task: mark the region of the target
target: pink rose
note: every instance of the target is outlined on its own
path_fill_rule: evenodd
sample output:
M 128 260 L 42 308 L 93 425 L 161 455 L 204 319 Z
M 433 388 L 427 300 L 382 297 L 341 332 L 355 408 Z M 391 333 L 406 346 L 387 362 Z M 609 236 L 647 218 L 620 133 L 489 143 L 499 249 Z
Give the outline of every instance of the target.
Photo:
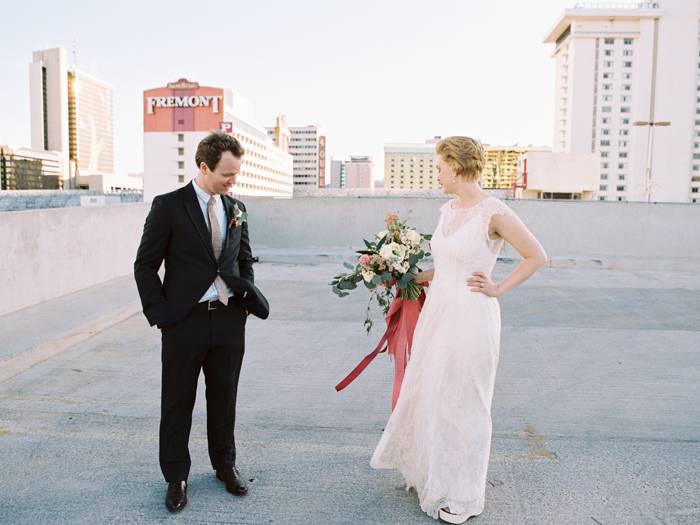
M 359 263 L 362 267 L 366 268 L 369 266 L 370 260 L 369 256 L 367 254 L 363 254 L 359 259 Z

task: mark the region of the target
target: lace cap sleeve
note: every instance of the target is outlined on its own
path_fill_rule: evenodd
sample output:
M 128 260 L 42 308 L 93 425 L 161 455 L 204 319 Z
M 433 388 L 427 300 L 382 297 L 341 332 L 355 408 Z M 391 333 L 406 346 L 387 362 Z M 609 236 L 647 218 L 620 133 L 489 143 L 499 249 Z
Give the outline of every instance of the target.
M 495 240 L 489 239 L 488 235 L 490 222 L 493 215 L 501 215 L 512 216 L 516 214 L 503 202 L 496 198 L 489 198 L 484 204 L 482 211 L 482 228 L 490 247 L 495 242 L 501 240 L 499 239 Z

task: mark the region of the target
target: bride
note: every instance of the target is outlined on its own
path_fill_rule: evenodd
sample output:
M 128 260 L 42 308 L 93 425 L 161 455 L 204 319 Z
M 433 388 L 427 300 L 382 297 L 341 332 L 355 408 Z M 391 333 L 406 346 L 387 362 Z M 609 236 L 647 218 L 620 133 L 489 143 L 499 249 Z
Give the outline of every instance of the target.
M 531 277 L 546 261 L 545 251 L 527 228 L 507 206 L 481 189 L 478 182 L 485 163 L 484 149 L 479 142 L 467 137 L 449 137 L 436 145 L 438 178 L 444 192 L 457 197 L 442 206 L 439 222 L 431 242 L 435 268 L 416 274 L 416 282 L 432 281 L 414 336 L 412 355 L 407 368 L 398 401 L 371 460 L 374 469 L 399 469 L 409 488 L 415 488 L 423 511 L 448 523 L 461 523 L 483 511 L 492 426 L 490 412 L 499 352 L 500 328 L 500 309 L 496 298 L 510 291 Z M 518 267 L 498 285 L 489 276 L 505 239 L 524 258 Z

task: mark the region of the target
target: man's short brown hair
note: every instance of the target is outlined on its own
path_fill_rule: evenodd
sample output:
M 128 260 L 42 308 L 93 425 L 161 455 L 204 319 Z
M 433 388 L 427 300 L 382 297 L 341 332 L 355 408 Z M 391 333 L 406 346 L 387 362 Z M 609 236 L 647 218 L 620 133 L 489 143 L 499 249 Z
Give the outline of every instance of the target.
M 235 157 L 240 159 L 245 153 L 245 151 L 238 140 L 231 135 L 220 131 L 213 131 L 200 142 L 197 148 L 195 159 L 198 170 L 203 162 L 206 164 L 210 171 L 214 171 L 220 160 L 223 152 L 230 151 Z

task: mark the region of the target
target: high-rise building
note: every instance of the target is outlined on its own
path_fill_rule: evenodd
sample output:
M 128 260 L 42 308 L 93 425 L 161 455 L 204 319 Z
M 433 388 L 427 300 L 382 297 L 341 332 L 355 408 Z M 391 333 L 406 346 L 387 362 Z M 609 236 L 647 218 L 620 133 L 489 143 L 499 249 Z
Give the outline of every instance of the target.
M 198 168 L 194 159 L 199 142 L 213 130 L 218 129 L 231 134 L 238 139 L 245 150 L 242 167 L 232 194 L 240 196 L 292 197 L 293 193 L 292 171 L 293 165 L 292 156 L 276 145 L 265 129 L 254 122 L 252 116 L 253 111 L 251 103 L 240 94 L 232 90 L 201 86 L 196 82 L 181 79 L 164 87 L 144 91 L 144 201 L 150 201 L 157 195 L 178 189 L 197 176 Z
M 61 185 L 62 165 L 62 156 L 58 151 L 33 150 L 22 148 L 11 148 L 7 146 L 0 146 L 0 190 L 24 190 L 47 189 L 60 189 Z
M 63 157 L 61 188 L 89 188 L 91 176 L 109 176 L 114 174 L 113 129 L 113 90 L 110 84 L 68 65 L 65 48 L 57 48 L 34 52 L 30 68 L 31 144 L 33 150 L 58 151 Z
M 330 184 L 326 185 L 329 187 L 335 189 L 345 188 L 347 183 L 346 176 L 346 163 L 340 160 L 335 160 L 331 159 L 331 173 Z
M 700 7 L 697 0 L 663 0 L 653 3 L 578 4 L 575 8 L 565 10 L 547 34 L 543 42 L 556 45 L 552 55 L 556 63 L 555 90 L 554 152 L 599 153 L 601 157 L 597 199 L 619 201 L 700 202 L 700 60 L 698 42 Z
M 427 139 L 424 144 L 418 143 L 384 143 L 384 188 L 439 188 L 436 177 L 435 160 L 436 160 L 435 147 L 440 140 L 440 136 L 433 139 Z
M 302 127 L 288 127 L 284 116 L 279 116 L 275 127 L 266 127 L 268 135 L 275 143 L 279 147 L 291 154 L 293 158 L 293 177 L 295 190 L 306 190 L 322 188 L 326 187 L 326 138 L 322 126 L 314 125 Z
M 494 146 L 485 144 L 484 146 L 486 161 L 483 173 L 482 187 L 504 189 L 511 188 L 518 178 L 518 157 L 525 153 L 533 151 L 544 152 L 551 152 L 551 148 L 547 148 L 511 146 Z
M 346 183 L 345 187 L 350 189 L 355 188 L 374 188 L 373 171 L 374 165 L 371 156 L 350 156 L 350 161 L 345 161 L 345 175 Z
M 414 188 L 438 188 L 437 173 L 435 166 L 436 153 L 435 148 L 441 137 L 436 137 L 432 139 L 428 139 L 423 143 L 384 144 L 385 158 L 385 166 L 384 187 L 409 189 Z M 511 187 L 518 177 L 517 158 L 525 152 L 534 151 L 551 151 L 551 148 L 541 148 L 510 146 L 498 146 L 484 145 L 486 161 L 483 173 L 482 187 L 503 189 Z

